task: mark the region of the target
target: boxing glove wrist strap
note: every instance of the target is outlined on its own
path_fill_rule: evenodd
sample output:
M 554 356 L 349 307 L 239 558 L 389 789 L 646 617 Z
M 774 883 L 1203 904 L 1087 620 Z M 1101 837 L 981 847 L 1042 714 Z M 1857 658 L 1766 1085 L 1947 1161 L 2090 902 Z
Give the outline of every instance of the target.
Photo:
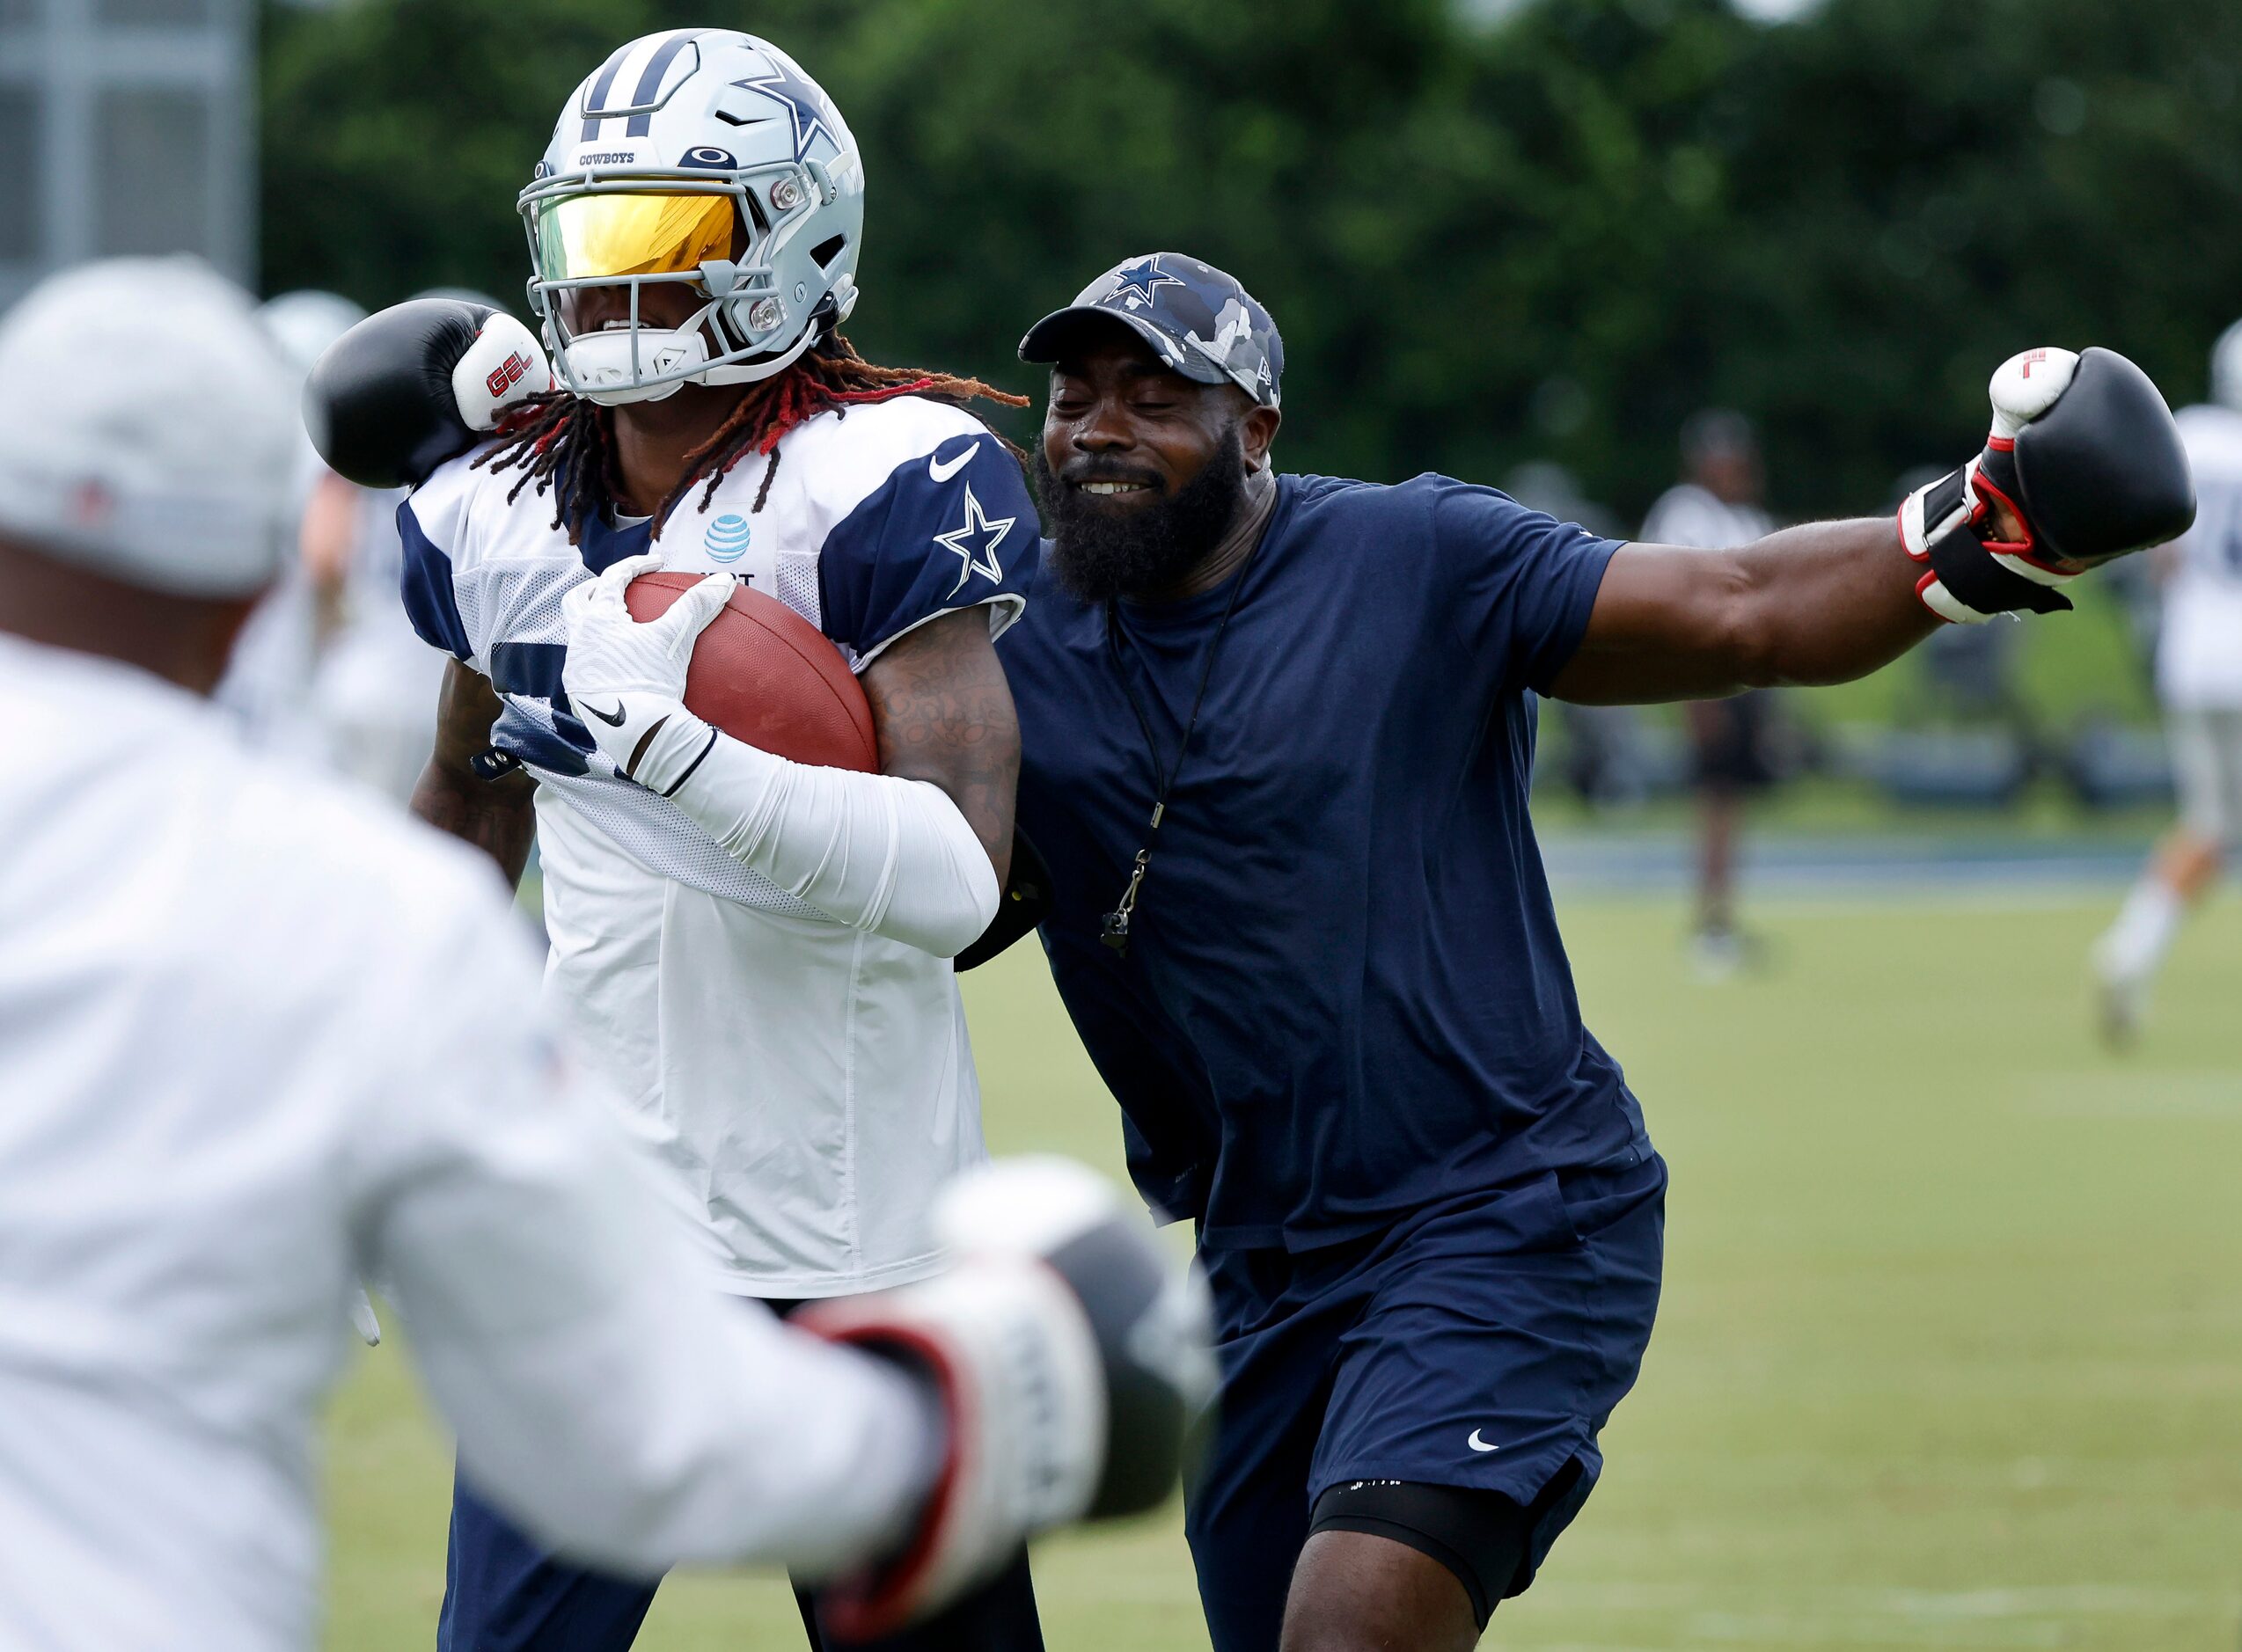
M 1989 538 L 1993 498 L 2008 496 L 1990 472 L 1998 450 L 1989 447 L 1986 455 L 1909 495 L 1900 511 L 1900 530 L 1907 553 L 1923 568 L 1916 594 L 1932 612 L 1953 623 L 1979 624 L 2001 612 L 2024 610 L 2045 613 L 2069 610 L 2073 604 L 2058 588 L 2072 576 L 2048 569 L 2029 559 L 2034 548 L 2031 541 L 2006 542 Z

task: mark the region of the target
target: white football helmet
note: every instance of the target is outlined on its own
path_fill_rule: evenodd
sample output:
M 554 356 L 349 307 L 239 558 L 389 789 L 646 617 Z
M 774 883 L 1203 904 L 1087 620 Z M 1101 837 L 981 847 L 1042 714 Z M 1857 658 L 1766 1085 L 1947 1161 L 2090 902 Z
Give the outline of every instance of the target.
M 831 99 L 784 52 L 758 38 L 726 29 L 680 29 L 648 35 L 620 48 L 571 95 L 532 182 L 519 196 L 535 272 L 528 288 L 562 386 L 602 406 L 661 398 L 685 384 L 736 384 L 767 377 L 790 364 L 853 309 L 863 211 L 864 173 L 858 147 Z M 642 323 L 639 294 L 651 283 L 685 284 L 705 303 L 674 330 Z M 590 331 L 575 325 L 584 292 L 592 289 L 623 289 L 628 311 Z
M 2211 374 L 2211 398 L 2217 405 L 2242 413 L 2242 321 L 2237 321 L 2222 335 L 2214 349 Z
M 297 289 L 274 296 L 260 306 L 258 315 L 297 372 L 306 375 L 326 348 L 368 313 L 359 305 L 338 294 L 317 289 Z

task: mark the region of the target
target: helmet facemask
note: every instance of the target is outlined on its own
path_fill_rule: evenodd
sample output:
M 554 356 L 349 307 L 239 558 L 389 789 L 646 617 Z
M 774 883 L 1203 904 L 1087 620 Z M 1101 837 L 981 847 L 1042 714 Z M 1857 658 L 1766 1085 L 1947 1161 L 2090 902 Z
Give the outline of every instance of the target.
M 813 302 L 808 284 L 798 280 L 792 293 L 780 291 L 780 259 L 836 192 L 820 164 L 812 160 L 724 172 L 547 176 L 532 184 L 519 198 L 535 273 L 529 287 L 531 305 L 542 318 L 559 378 L 569 391 L 604 406 L 661 399 L 686 384 L 739 384 L 769 377 L 789 365 L 846 317 L 854 300 L 854 281 L 844 274 Z M 686 288 L 699 303 L 674 328 L 657 325 L 645 315 L 641 295 L 655 286 Z M 596 292 L 622 300 L 597 305 L 586 302 Z M 597 325 L 580 325 L 587 311 L 597 311 Z

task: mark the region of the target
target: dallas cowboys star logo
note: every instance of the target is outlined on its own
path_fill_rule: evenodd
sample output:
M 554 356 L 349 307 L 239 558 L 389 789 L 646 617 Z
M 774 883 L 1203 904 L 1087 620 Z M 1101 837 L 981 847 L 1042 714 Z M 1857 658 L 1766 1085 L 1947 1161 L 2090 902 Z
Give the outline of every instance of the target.
M 786 106 L 792 120 L 795 158 L 799 161 L 806 157 L 815 138 L 822 134 L 837 148 L 844 147 L 836 133 L 826 124 L 830 106 L 819 89 L 789 68 L 777 64 L 775 59 L 773 72 L 765 77 L 749 78 L 732 84 L 742 88 L 758 91 Z
M 961 574 L 949 596 L 956 596 L 975 573 L 984 575 L 994 582 L 1001 582 L 1004 572 L 994 553 L 1015 524 L 1016 518 L 988 519 L 969 480 L 964 490 L 965 516 L 963 524 L 952 531 L 934 536 L 934 543 L 961 558 Z
M 1186 286 L 1184 281 L 1161 270 L 1159 263 L 1160 254 L 1154 254 L 1136 264 L 1122 267 L 1114 273 L 1115 288 L 1109 296 L 1122 298 L 1132 310 L 1141 303 L 1151 303 L 1158 289 L 1164 285 Z

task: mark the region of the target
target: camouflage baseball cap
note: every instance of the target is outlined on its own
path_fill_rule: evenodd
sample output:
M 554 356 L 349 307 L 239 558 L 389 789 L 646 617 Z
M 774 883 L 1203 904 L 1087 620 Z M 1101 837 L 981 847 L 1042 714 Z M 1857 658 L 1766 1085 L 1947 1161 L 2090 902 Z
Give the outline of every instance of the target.
M 1261 405 L 1279 406 L 1283 355 L 1282 340 L 1270 312 L 1232 276 L 1199 259 L 1165 251 L 1129 259 L 1090 282 L 1069 306 L 1044 318 L 1022 338 L 1018 353 L 1023 362 L 1045 364 L 1059 360 L 1062 338 L 1084 316 L 1109 316 L 1130 326 L 1150 345 L 1168 368 L 1201 384 L 1235 383 Z

